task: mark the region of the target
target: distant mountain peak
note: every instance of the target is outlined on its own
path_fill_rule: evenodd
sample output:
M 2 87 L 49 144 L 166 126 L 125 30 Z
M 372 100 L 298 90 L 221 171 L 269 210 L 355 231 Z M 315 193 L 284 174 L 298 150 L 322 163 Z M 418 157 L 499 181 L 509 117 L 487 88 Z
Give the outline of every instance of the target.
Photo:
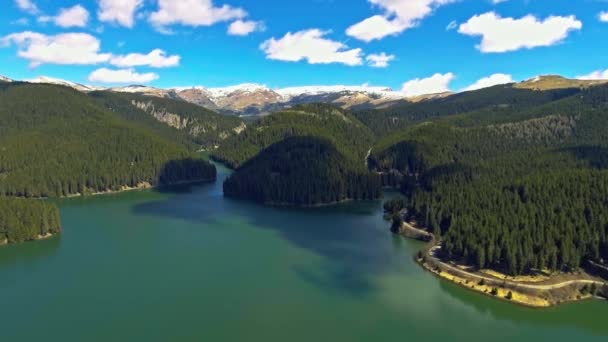
M 567 88 L 586 88 L 590 86 L 608 83 L 606 80 L 591 80 L 569 79 L 559 75 L 540 75 L 527 80 L 526 80 L 515 85 L 516 88 L 524 89 L 541 90 L 566 89 Z
M 98 88 L 81 84 L 61 79 L 44 76 L 39 76 L 39 77 L 25 81 L 31 83 L 48 84 L 52 84 L 66 86 L 74 89 L 79 91 L 86 92 L 100 89 Z
M 13 80 L 7 77 L 0 75 L 0 81 L 5 82 L 13 82 Z

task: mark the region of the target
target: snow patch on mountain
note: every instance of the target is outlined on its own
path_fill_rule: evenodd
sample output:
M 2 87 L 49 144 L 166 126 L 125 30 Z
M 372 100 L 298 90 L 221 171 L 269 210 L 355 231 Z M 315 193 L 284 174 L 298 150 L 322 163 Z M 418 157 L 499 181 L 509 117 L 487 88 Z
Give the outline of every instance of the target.
M 332 86 L 315 86 L 293 87 L 278 89 L 275 91 L 288 99 L 298 96 L 307 95 L 312 96 L 333 93 L 362 93 L 394 99 L 406 98 L 403 93 L 394 91 L 392 89 L 385 87 L 375 87 L 364 85 L 358 86 L 334 85 Z

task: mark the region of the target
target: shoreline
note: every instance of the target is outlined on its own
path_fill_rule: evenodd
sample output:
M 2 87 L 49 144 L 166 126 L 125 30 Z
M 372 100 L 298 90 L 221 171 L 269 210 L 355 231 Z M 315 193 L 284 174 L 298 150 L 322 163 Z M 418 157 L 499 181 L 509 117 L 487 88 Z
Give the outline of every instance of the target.
M 31 239 L 20 242 L 14 243 L 9 243 L 8 239 L 6 238 L 0 240 L 0 247 L 8 246 L 11 245 L 15 245 L 23 243 L 34 242 L 50 239 L 60 235 L 61 233 L 59 232 L 57 233 L 48 233 L 44 235 L 40 234 L 39 234 L 35 237 Z
M 608 280 L 602 280 L 584 273 L 583 277 L 573 274 L 546 275 L 542 280 L 537 280 L 531 277 L 526 281 L 518 281 L 510 279 L 512 277 L 493 270 L 487 270 L 487 272 L 470 272 L 466 266 L 450 262 L 446 263 L 435 256 L 434 251 L 440 248 L 435 236 L 422 229 L 415 227 L 405 221 L 398 235 L 428 243 L 414 256 L 415 261 L 424 269 L 440 279 L 446 280 L 455 285 L 486 296 L 506 302 L 530 308 L 540 309 L 554 307 L 562 304 L 602 298 L 590 292 L 583 293 L 581 289 L 585 288 L 589 289 L 594 286 L 599 289 L 608 284 Z M 571 279 L 555 282 L 556 277 L 576 277 Z
M 83 197 L 94 196 L 100 196 L 116 194 L 129 192 L 136 191 L 156 189 L 160 189 L 173 186 L 177 186 L 184 185 L 202 183 L 211 183 L 217 181 L 217 177 L 213 178 L 204 179 L 181 181 L 168 184 L 163 184 L 153 185 L 148 182 L 140 182 L 137 186 L 132 187 L 125 185 L 121 186 L 121 190 L 109 190 L 83 194 L 81 193 L 72 194 L 65 196 L 57 197 L 60 199 L 66 199 Z M 46 198 L 40 198 L 43 199 L 49 199 L 48 197 Z
M 336 205 L 354 202 L 357 201 L 376 201 L 380 199 L 346 199 L 338 201 L 323 203 L 305 205 L 301 205 L 289 203 L 271 202 L 262 202 L 247 198 L 243 197 L 228 195 L 224 193 L 224 197 L 235 200 L 243 201 L 247 201 L 261 205 L 270 207 L 281 208 L 304 209 L 309 209 L 329 207 Z

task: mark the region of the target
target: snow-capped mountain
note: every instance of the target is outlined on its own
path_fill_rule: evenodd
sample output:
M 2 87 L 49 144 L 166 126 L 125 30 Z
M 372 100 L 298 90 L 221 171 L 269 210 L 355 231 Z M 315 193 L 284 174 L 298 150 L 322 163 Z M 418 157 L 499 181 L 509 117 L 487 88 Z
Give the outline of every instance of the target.
M 90 86 L 84 85 L 60 79 L 43 76 L 41 76 L 34 79 L 26 80 L 26 82 L 33 83 L 49 84 L 53 84 L 65 86 L 73 88 L 79 91 L 85 92 L 97 90 L 101 88 Z
M 13 82 L 13 80 L 4 76 L 1 76 L 0 74 L 0 81 L 5 82 Z
M 109 88 L 106 90 L 115 91 L 113 92 L 134 93 L 143 94 L 151 96 L 162 97 L 166 97 L 170 95 L 173 91 L 141 85 L 128 85 L 130 86 L 118 87 Z
M 317 102 L 331 103 L 346 108 L 366 106 L 376 107 L 396 101 L 406 100 L 405 96 L 386 87 L 354 86 L 337 85 L 333 86 L 318 86 L 296 87 L 273 89 L 261 84 L 243 84 L 234 86 L 220 88 L 190 87 L 174 88 L 176 95 L 184 100 L 223 112 L 243 114 L 260 114 L 283 108 L 287 108 L 299 104 Z
M 393 91 L 392 89 L 384 87 L 373 87 L 365 85 L 359 86 L 353 86 L 336 85 L 332 86 L 315 86 L 293 87 L 278 89 L 277 92 L 287 99 L 299 96 L 312 96 L 336 93 L 361 93 L 380 96 L 390 98 L 400 99 L 405 97 L 402 93 Z
M 403 94 L 384 87 L 375 87 L 366 85 L 354 86 L 337 85 L 329 86 L 316 86 L 294 87 L 274 89 L 261 84 L 249 83 L 226 87 L 205 87 L 199 86 L 164 89 L 141 85 L 133 85 L 107 88 L 85 85 L 57 78 L 42 76 L 25 82 L 53 84 L 70 87 L 79 91 L 86 92 L 101 90 L 126 93 L 134 93 L 149 96 L 178 98 L 214 110 L 225 113 L 243 115 L 254 115 L 263 114 L 301 104 L 318 102 L 329 103 L 346 108 L 381 108 L 400 101 L 408 100 Z M 2 76 L 0 80 L 13 81 Z

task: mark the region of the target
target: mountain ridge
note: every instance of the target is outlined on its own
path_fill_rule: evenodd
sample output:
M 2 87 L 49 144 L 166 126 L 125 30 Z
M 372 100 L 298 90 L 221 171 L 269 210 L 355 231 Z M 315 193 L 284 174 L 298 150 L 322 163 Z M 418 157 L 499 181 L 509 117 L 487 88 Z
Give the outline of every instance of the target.
M 387 87 L 363 85 L 355 86 L 340 85 L 287 87 L 274 89 L 265 85 L 256 83 L 246 83 L 225 87 L 205 87 L 201 86 L 175 87 L 166 89 L 136 84 L 116 87 L 97 87 L 49 77 L 42 76 L 25 82 L 36 83 L 47 83 L 67 86 L 82 92 L 87 92 L 103 90 L 121 93 L 133 93 L 157 97 L 163 97 L 183 100 L 221 113 L 241 116 L 260 115 L 265 115 L 274 111 L 290 108 L 299 104 L 316 103 L 327 103 L 347 109 L 381 109 L 405 103 L 412 103 L 443 98 L 464 92 L 448 92 L 415 96 L 410 96 Z M 607 83 L 608 80 L 594 80 L 570 79 L 556 75 L 542 75 L 521 82 L 508 84 L 514 88 L 536 90 L 544 90 L 574 88 L 584 88 Z M 0 81 L 11 82 L 15 81 L 0 75 Z

